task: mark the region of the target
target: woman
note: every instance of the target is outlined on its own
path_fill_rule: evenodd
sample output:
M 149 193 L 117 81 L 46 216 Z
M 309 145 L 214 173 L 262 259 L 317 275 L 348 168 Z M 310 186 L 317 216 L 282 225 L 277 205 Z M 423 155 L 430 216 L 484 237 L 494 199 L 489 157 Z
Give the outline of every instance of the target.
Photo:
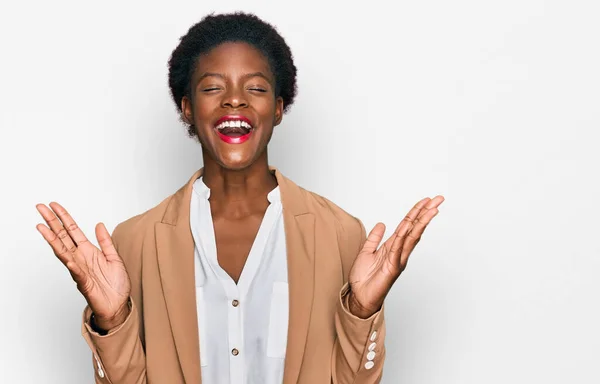
M 381 380 L 385 353 L 383 307 L 385 296 L 406 265 L 409 256 L 444 197 L 420 200 L 380 248 L 385 226 L 379 222 L 366 238 L 362 223 L 326 199 L 299 187 L 268 164 L 267 145 L 274 129 L 293 102 L 296 91 L 296 69 L 288 46 L 272 26 L 247 13 L 206 16 L 182 37 L 169 62 L 169 83 L 172 95 L 190 134 L 201 142 L 204 168 L 196 172 L 182 188 L 153 208 L 118 225 L 111 237 L 102 223 L 95 227 L 100 250 L 91 244 L 65 209 L 56 203 L 36 206 L 48 225 L 40 224 L 36 227 L 68 269 L 88 304 L 83 315 L 82 333 L 92 350 L 96 383 L 173 383 L 375 383 Z

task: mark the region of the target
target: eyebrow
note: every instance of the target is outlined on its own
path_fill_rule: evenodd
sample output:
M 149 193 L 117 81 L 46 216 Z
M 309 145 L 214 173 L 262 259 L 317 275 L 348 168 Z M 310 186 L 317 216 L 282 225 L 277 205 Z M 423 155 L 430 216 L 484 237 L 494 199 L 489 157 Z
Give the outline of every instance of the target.
M 250 73 L 243 76 L 244 78 L 259 77 L 263 78 L 264 79 L 268 82 L 271 83 L 270 79 L 264 74 L 261 72 L 253 72 L 255 73 Z
M 218 73 L 206 72 L 205 72 L 198 78 L 198 82 L 199 82 L 205 78 L 210 77 L 218 77 L 224 79 L 224 75 Z
M 217 77 L 225 80 L 225 76 L 223 74 L 211 72 L 205 72 L 198 78 L 198 82 L 199 82 L 208 77 Z M 271 81 L 264 73 L 260 72 L 252 72 L 254 73 L 250 73 L 243 75 L 243 78 L 260 77 L 264 79 L 268 82 L 271 83 Z

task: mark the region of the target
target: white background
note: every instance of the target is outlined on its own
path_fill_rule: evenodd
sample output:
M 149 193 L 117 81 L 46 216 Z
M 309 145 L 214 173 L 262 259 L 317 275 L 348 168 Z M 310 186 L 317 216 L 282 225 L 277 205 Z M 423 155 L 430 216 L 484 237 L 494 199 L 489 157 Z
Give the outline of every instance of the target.
M 383 383 L 599 383 L 600 333 L 599 180 L 600 30 L 598 1 L 387 1 L 354 3 L 317 1 L 241 2 L 166 1 L 156 4 L 145 1 L 114 2 L 44 1 L 2 3 L 0 10 L 0 172 L 2 202 L 0 276 L 0 383 L 92 383 L 91 355 L 79 331 L 84 302 L 65 270 L 34 228 L 40 220 L 34 204 L 56 200 L 68 208 L 90 238 L 96 222 L 103 221 L 111 231 L 117 223 L 151 207 L 180 187 L 201 164 L 200 146 L 186 136 L 168 92 L 166 63 L 180 36 L 209 11 L 248 10 L 276 25 L 291 47 L 298 67 L 299 96 L 270 143 L 270 162 L 299 184 L 327 197 L 363 220 L 368 230 L 379 220 L 393 228 L 415 201 L 426 195 L 444 194 L 447 199 L 387 300 L 388 350 Z

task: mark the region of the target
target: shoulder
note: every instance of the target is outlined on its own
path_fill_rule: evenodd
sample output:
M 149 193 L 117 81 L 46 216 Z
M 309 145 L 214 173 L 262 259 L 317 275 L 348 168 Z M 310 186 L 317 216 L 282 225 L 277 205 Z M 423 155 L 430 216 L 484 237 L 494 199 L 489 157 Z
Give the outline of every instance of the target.
M 314 192 L 301 188 L 304 192 L 304 194 L 311 211 L 320 216 L 327 216 L 341 227 L 344 231 L 355 232 L 360 232 L 362 229 L 362 222 L 358 218 L 351 214 L 329 199 Z
M 170 202 L 174 195 L 174 193 L 166 198 L 157 205 L 140 214 L 134 216 L 118 224 L 113 231 L 111 236 L 117 250 L 125 248 L 129 248 L 132 244 L 141 244 L 140 240 L 150 231 L 152 231 L 156 223 L 161 222 L 162 219 Z
M 282 192 L 285 196 L 284 201 L 284 210 L 285 208 L 285 199 L 289 204 L 288 208 L 295 214 L 310 213 L 314 215 L 316 220 L 329 225 L 334 225 L 339 236 L 340 232 L 353 237 L 361 236 L 364 231 L 363 223 L 357 218 L 327 198 L 317 193 L 311 191 L 297 184 L 293 181 L 280 173 L 276 168 L 275 173 L 278 179 L 279 184 L 283 187 Z
M 361 220 L 348 212 L 327 198 L 321 195 L 298 186 L 299 193 L 307 209 L 307 211 L 315 215 L 317 219 L 334 226 L 338 239 L 338 243 L 349 252 L 350 255 L 355 256 L 364 243 L 366 236 L 364 225 Z
M 299 187 L 300 195 L 304 201 L 307 211 L 315 215 L 317 220 L 329 228 L 333 227 L 335 231 L 336 240 L 339 251 L 344 281 L 346 281 L 350 270 L 355 258 L 364 244 L 366 237 L 365 229 L 361 220 L 351 214 L 330 200 L 318 194 Z M 325 231 L 332 234 L 334 232 Z

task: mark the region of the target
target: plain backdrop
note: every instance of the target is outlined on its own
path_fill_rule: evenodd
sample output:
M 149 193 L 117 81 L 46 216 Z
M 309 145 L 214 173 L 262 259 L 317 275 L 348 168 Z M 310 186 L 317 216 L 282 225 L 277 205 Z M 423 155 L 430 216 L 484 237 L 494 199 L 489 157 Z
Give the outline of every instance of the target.
M 523 0 L 493 1 L 462 0 L 337 2 L 305 1 L 296 2 L 108 1 L 101 2 L 59 1 L 3 2 L 0 9 L 0 169 L 2 212 L 0 223 L 0 383 L 91 384 L 93 373 L 91 354 L 79 331 L 84 302 L 68 274 L 34 227 L 41 221 L 34 204 L 58 201 L 68 208 L 90 238 L 95 224 L 102 220 L 111 231 L 117 223 L 154 206 L 177 189 L 202 165 L 200 145 L 187 137 L 168 92 L 166 63 L 180 36 L 207 13 L 240 10 L 253 12 L 275 25 L 291 47 L 298 70 L 299 97 L 270 142 L 270 162 L 298 184 L 331 199 L 371 228 L 378 220 L 387 224 L 389 233 L 416 200 L 442 193 L 447 199 L 387 299 L 388 351 L 383 383 L 491 383 L 599 383 L 600 333 L 599 157 L 600 101 L 599 2 Z

